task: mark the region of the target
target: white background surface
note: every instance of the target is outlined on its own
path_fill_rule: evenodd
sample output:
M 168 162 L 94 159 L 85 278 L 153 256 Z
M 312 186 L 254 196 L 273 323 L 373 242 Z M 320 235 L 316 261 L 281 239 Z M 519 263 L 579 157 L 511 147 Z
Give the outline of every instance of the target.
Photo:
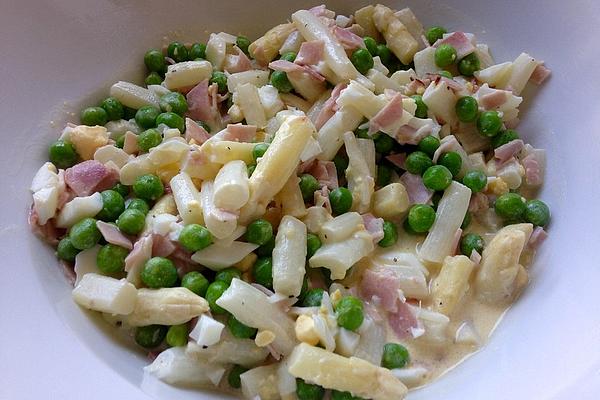
M 35 171 L 45 159 L 47 145 L 59 135 L 62 125 L 49 122 L 69 120 L 68 112 L 107 96 L 109 85 L 120 78 L 135 79 L 142 70 L 145 49 L 161 45 L 166 35 L 183 34 L 182 40 L 206 39 L 205 31 L 226 31 L 256 37 L 298 8 L 319 4 L 277 0 L 252 3 L 241 1 L 180 1 L 147 3 L 142 1 L 42 1 L 2 0 L 0 15 L 1 138 L 0 257 L 2 264 L 0 287 L 1 334 L 0 339 L 0 399 L 148 399 L 140 387 L 144 357 L 129 351 L 104 334 L 70 302 L 70 291 L 50 251 L 30 235 L 25 221 L 30 198 L 27 188 Z M 600 185 L 600 96 L 599 5 L 592 1 L 423 1 L 387 2 L 397 8 L 409 4 L 426 25 L 439 24 L 477 34 L 481 42 L 488 42 L 498 62 L 512 60 L 523 50 L 547 62 L 554 75 L 537 94 L 531 89 L 524 93 L 528 107 L 523 110 L 520 131 L 533 145 L 549 149 L 549 171 L 543 196 L 554 212 L 550 239 L 545 243 L 534 268 L 531 286 L 496 331 L 489 346 L 427 389 L 411 393 L 409 399 L 600 399 L 600 268 L 597 261 Z M 198 394 L 169 391 L 159 384 L 160 398 L 206 398 Z M 328 7 L 340 12 L 354 11 L 357 1 L 330 1 Z M 146 392 L 156 393 L 157 387 L 145 387 Z

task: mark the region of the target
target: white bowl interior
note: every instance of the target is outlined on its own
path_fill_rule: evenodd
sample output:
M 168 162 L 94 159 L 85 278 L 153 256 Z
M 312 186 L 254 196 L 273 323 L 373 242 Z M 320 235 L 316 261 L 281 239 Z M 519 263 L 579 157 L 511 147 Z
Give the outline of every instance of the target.
M 292 11 L 318 4 L 268 0 L 257 3 L 238 1 L 178 1 L 147 4 L 141 1 L 108 2 L 53 1 L 41 2 L 11 2 L 0 16 L 0 45 L 5 59 L 0 68 L 4 79 L 0 126 L 4 195 L 0 201 L 0 255 L 11 278 L 3 280 L 0 295 L 2 311 L 14 327 L 3 334 L 1 359 L 17 360 L 8 374 L 7 390 L 11 398 L 31 398 L 25 394 L 48 393 L 66 398 L 79 398 L 81 391 L 73 392 L 55 383 L 64 374 L 70 374 L 75 388 L 82 387 L 89 398 L 104 398 L 113 393 L 120 397 L 145 398 L 136 386 L 160 398 L 219 398 L 223 396 L 178 390 L 156 382 L 142 384 L 142 367 L 148 363 L 145 357 L 124 347 L 71 302 L 69 286 L 63 278 L 50 249 L 30 235 L 25 221 L 30 198 L 27 188 L 36 169 L 45 161 L 47 145 L 58 136 L 65 121 L 76 119 L 70 113 L 107 95 L 109 85 L 120 79 L 141 80 L 142 58 L 146 49 L 168 43 L 169 39 L 205 40 L 209 32 L 243 33 L 252 38 L 288 18 Z M 427 1 L 387 2 L 398 8 L 409 5 L 426 26 L 434 24 L 475 33 L 481 42 L 488 43 L 497 62 L 514 59 L 523 50 L 546 62 L 553 72 L 552 78 L 539 90 L 529 88 L 524 94 L 526 106 L 522 107 L 520 133 L 535 146 L 548 149 L 548 171 L 541 197 L 550 204 L 553 214 L 550 236 L 539 253 L 533 268 L 531 285 L 501 323 L 487 346 L 434 384 L 411 393 L 409 399 L 539 398 L 590 398 L 599 391 L 600 351 L 600 302 L 595 294 L 600 271 L 593 263 L 599 218 L 592 205 L 598 197 L 600 146 L 595 133 L 600 123 L 600 98 L 596 94 L 600 55 L 591 39 L 598 34 L 599 7 L 590 1 L 567 6 L 562 1 L 490 2 L 455 0 L 442 3 Z M 366 2 L 352 1 L 329 1 L 328 7 L 342 13 L 350 12 Z M 42 375 L 34 386 L 29 383 L 32 372 Z

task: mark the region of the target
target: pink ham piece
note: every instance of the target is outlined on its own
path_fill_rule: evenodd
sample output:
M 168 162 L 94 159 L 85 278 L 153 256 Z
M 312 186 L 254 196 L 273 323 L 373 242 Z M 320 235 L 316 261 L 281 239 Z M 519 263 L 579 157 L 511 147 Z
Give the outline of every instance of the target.
M 270 69 L 277 71 L 282 71 L 288 74 L 292 74 L 292 78 L 296 74 L 306 74 L 311 77 L 315 80 L 320 82 L 324 82 L 325 78 L 320 74 L 309 66 L 305 66 L 296 64 L 286 60 L 277 60 L 272 62 L 268 65 Z
M 458 252 L 459 248 L 459 244 L 462 236 L 462 232 L 463 232 L 461 228 L 458 228 L 455 233 L 453 239 L 453 243 L 451 249 L 451 255 L 456 255 Z
M 38 237 L 44 241 L 54 246 L 58 245 L 59 239 L 65 232 L 65 230 L 58 228 L 54 225 L 54 219 L 50 219 L 43 225 L 39 225 L 39 218 L 37 213 L 32 205 L 29 211 L 28 218 L 28 222 L 30 226 L 31 231 Z
M 367 213 L 362 215 L 363 222 L 366 230 L 372 235 L 374 244 L 378 242 L 383 239 L 384 235 L 383 224 L 384 226 L 384 220 L 381 218 L 377 218 L 371 214 Z
M 316 40 L 312 41 L 308 41 L 302 43 L 294 62 L 299 65 L 315 65 L 323 60 L 324 48 L 324 42 L 320 40 Z
M 362 298 L 367 301 L 373 300 L 380 305 L 385 310 L 389 312 L 398 312 L 399 287 L 400 281 L 394 272 L 388 269 L 382 267 L 378 267 L 374 269 L 366 269 L 363 274 L 359 289 L 359 293 Z
M 524 147 L 524 143 L 521 139 L 516 139 L 498 147 L 494 151 L 494 156 L 500 165 L 505 163 L 518 154 Z
M 457 55 L 457 60 L 459 60 L 475 51 L 475 47 L 466 35 L 462 32 L 454 32 L 445 39 L 441 39 L 434 43 L 433 47 L 437 47 L 442 44 L 446 44 L 450 45 L 456 49 Z
M 130 271 L 131 269 L 135 269 L 139 267 L 152 257 L 153 240 L 151 235 L 147 235 L 149 236 L 144 236 L 137 240 L 133 245 L 133 249 L 125 259 L 125 271 Z
M 95 192 L 105 190 L 111 188 L 118 182 L 119 176 L 118 171 L 108 167 L 96 160 L 88 160 L 75 165 L 65 171 L 65 182 L 73 191 L 78 196 L 87 196 Z
M 396 153 L 398 154 L 394 154 L 386 156 L 385 159 L 391 163 L 395 166 L 402 169 L 405 169 L 405 162 L 407 157 L 406 153 Z
M 65 182 L 65 171 L 62 169 L 58 169 L 58 176 L 59 186 L 60 190 L 58 200 L 57 207 L 58 211 L 62 209 L 64 205 L 75 197 L 74 193 L 68 188 Z
M 406 171 L 400 178 L 406 189 L 411 204 L 424 204 L 428 203 L 431 199 L 433 195 L 433 191 L 425 187 L 421 176 L 412 174 Z
M 176 246 L 169 238 L 162 235 L 156 234 L 152 234 L 152 255 L 160 257 L 168 257 L 176 250 Z
M 332 91 L 331 96 L 323 105 L 323 107 L 320 112 L 316 118 L 315 123 L 315 128 L 318 130 L 332 117 L 338 109 L 337 100 L 344 89 L 346 89 L 347 85 L 346 83 L 341 83 L 336 85 Z
M 513 129 L 517 128 L 518 125 L 520 121 L 521 120 L 517 117 L 516 117 L 505 122 L 505 127 L 508 129 Z
M 234 46 L 233 48 L 237 55 L 228 55 L 228 61 L 225 68 L 227 72 L 231 73 L 235 73 L 247 71 L 253 68 L 250 60 L 244 52 L 238 47 Z
M 527 184 L 533 186 L 540 186 L 543 182 L 542 170 L 539 162 L 535 155 L 536 154 L 528 154 L 521 162 L 525 170 L 525 179 Z
M 229 124 L 223 136 L 223 140 L 229 141 L 244 142 L 252 142 L 255 137 L 257 131 L 257 127 L 253 125 Z
M 326 186 L 327 188 L 332 190 L 338 188 L 339 184 L 338 183 L 337 171 L 335 165 L 332 161 L 324 161 L 318 160 L 313 163 L 311 167 L 308 171 L 308 173 L 315 177 L 321 186 Z
M 314 15 L 318 17 L 334 18 L 335 16 L 335 12 L 328 10 L 324 4 L 321 5 L 317 6 L 316 6 L 309 9 L 308 11 Z
M 314 200 L 315 206 L 320 207 L 324 207 L 331 215 L 332 211 L 331 204 L 329 198 L 329 192 L 330 192 L 327 186 L 323 186 L 320 190 L 315 191 L 314 196 Z
M 528 247 L 532 249 L 537 249 L 543 242 L 548 236 L 547 232 L 541 227 L 537 226 L 539 227 L 534 228 L 534 229 L 529 239 L 528 243 Z
M 186 118 L 185 123 L 185 138 L 188 142 L 193 139 L 196 143 L 200 145 L 207 141 L 211 137 L 209 133 L 201 126 L 190 118 Z
M 411 125 L 411 121 L 408 124 L 400 126 L 396 132 L 394 136 L 397 142 L 401 144 L 406 144 L 417 145 L 423 138 L 431 133 L 431 126 L 425 125 L 419 128 L 416 128 Z
M 208 90 L 208 80 L 205 79 L 194 87 L 194 88 L 187 93 L 186 97 L 188 105 L 188 116 L 195 120 L 201 120 L 205 122 L 212 119 L 211 110 L 211 101 Z
M 348 50 L 352 50 L 364 47 L 364 42 L 362 38 L 354 33 L 347 29 L 342 28 L 336 25 L 332 26 L 332 32 L 335 38 L 341 43 L 344 48 Z
M 420 327 L 417 319 L 411 310 L 408 304 L 398 299 L 395 312 L 388 313 L 388 323 L 396 335 L 401 339 L 413 337 L 413 329 Z
M 219 129 L 222 125 L 222 117 L 220 113 L 218 108 L 219 104 L 226 96 L 221 96 L 218 92 L 218 86 L 215 82 L 208 87 L 208 93 L 210 101 L 210 111 L 212 118 L 206 123 L 212 124 L 213 129 Z
M 398 128 L 398 124 L 403 115 L 402 94 L 396 94 L 369 122 L 369 135 L 378 131 L 382 131 L 389 134 L 393 134 Z
M 477 213 L 489 209 L 489 201 L 488 197 L 484 194 L 480 192 L 473 194 L 470 200 L 468 211 L 472 213 Z
M 115 225 L 110 224 L 103 221 L 97 221 L 96 225 L 106 242 L 131 250 L 133 247 L 131 240 L 124 235 Z
M 537 85 L 541 85 L 551 74 L 551 70 L 547 68 L 542 64 L 538 64 L 537 66 L 530 77 L 530 81 Z
M 470 259 L 473 263 L 477 265 L 480 264 L 482 257 L 477 251 L 473 249 L 471 254 Z
M 431 79 L 427 78 L 421 79 L 423 80 L 416 78 L 412 77 L 410 78 L 411 82 L 407 85 L 406 84 L 405 93 L 407 95 L 417 93 L 420 89 L 425 90 L 425 88 L 429 86 L 431 82 Z
M 479 100 L 479 104 L 486 110 L 490 110 L 495 109 L 501 106 L 508 100 L 508 96 L 510 92 L 502 90 L 495 90 L 492 92 L 481 96 Z

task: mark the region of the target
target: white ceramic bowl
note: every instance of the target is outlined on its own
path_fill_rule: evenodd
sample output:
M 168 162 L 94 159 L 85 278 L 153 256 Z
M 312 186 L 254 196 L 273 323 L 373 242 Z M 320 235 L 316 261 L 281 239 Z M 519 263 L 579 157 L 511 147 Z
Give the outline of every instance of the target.
M 36 169 L 45 160 L 47 145 L 58 136 L 63 123 L 72 117 L 68 114 L 107 95 L 108 86 L 118 79 L 141 79 L 143 52 L 172 38 L 205 39 L 208 32 L 225 30 L 254 37 L 287 18 L 293 10 L 318 4 L 278 0 L 265 0 L 255 3 L 240 1 L 172 1 L 168 2 L 47 0 L 43 1 L 3 1 L 0 17 L 0 35 L 2 91 L 0 102 L 1 167 L 0 230 L 0 303 L 2 322 L 0 353 L 2 376 L 1 399 L 146 399 L 149 392 L 160 398 L 220 398 L 154 385 L 141 387 L 142 367 L 148 361 L 117 343 L 72 304 L 68 287 L 50 249 L 30 235 L 25 218 L 31 200 L 27 188 Z M 531 285 L 501 323 L 487 347 L 434 384 L 410 394 L 409 399 L 597 399 L 600 395 L 600 302 L 597 294 L 600 271 L 597 264 L 599 214 L 596 207 L 600 197 L 599 90 L 600 53 L 595 42 L 600 33 L 597 1 L 436 1 L 388 2 L 397 8 L 409 4 L 426 25 L 436 24 L 475 33 L 481 41 L 489 44 L 497 61 L 513 60 L 522 50 L 546 61 L 554 75 L 540 90 L 526 90 L 520 132 L 535 146 L 549 150 L 549 171 L 541 197 L 551 205 L 553 217 L 549 240 L 544 244 L 533 269 Z M 327 6 L 340 12 L 351 12 L 363 1 L 330 1 Z

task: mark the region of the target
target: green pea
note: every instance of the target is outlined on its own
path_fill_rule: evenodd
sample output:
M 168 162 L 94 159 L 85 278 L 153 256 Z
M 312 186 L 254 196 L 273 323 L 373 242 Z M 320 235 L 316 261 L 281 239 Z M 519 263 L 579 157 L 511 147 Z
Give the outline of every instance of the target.
M 385 155 L 391 152 L 393 148 L 395 141 L 392 137 L 384 133 L 383 133 L 378 135 L 378 136 L 374 138 L 375 149 L 377 153 Z
M 323 298 L 324 290 L 320 288 L 312 288 L 307 291 L 303 299 L 302 304 L 303 307 L 316 307 L 320 306 Z
M 137 210 L 141 212 L 145 215 L 149 212 L 149 207 L 148 203 L 144 200 L 135 198 L 137 199 L 131 199 L 127 205 L 126 209 L 133 209 Z
M 403 225 L 402 225 L 405 232 L 411 235 L 420 235 L 419 233 L 414 231 L 411 227 L 408 221 L 408 218 L 406 218 L 403 223 Z
M 456 49 L 452 46 L 448 44 L 442 44 L 435 49 L 434 58 L 435 62 L 437 66 L 443 68 L 451 65 L 455 62 L 457 58 L 457 54 Z
M 427 106 L 420 95 L 414 95 L 410 97 L 415 100 L 416 108 L 415 113 L 415 117 L 423 119 L 427 118 L 428 108 Z
M 389 68 L 393 62 L 394 61 L 394 57 L 392 53 L 388 47 L 384 44 L 378 44 L 377 47 L 377 56 L 379 56 L 381 61 L 385 66 Z
M 267 220 L 263 219 L 258 219 L 249 224 L 247 228 L 246 234 L 246 238 L 248 242 L 253 243 L 260 245 L 264 245 L 270 240 L 273 235 L 273 228 L 271 224 Z
M 123 197 L 117 192 L 113 190 L 106 190 L 101 193 L 103 203 L 103 207 L 101 211 L 95 217 L 103 221 L 115 221 L 119 216 L 125 209 L 125 203 Z
M 147 348 L 153 348 L 157 347 L 161 344 L 165 337 L 167 333 L 167 327 L 162 325 L 149 325 L 136 328 L 135 339 L 136 343 L 142 347 Z
M 392 369 L 403 368 L 409 363 L 410 359 L 409 352 L 405 347 L 400 344 L 396 343 L 386 343 L 384 346 L 382 358 L 381 362 L 381 366 L 388 369 Z
M 247 168 L 248 177 L 251 177 L 256 168 L 256 164 L 250 164 L 252 165 L 248 165 Z
M 448 71 L 446 70 L 442 70 L 441 72 L 440 70 L 438 74 L 442 77 L 448 78 L 449 79 L 453 79 L 453 78 L 452 74 Z
M 218 92 L 222 94 L 227 93 L 228 89 L 227 84 L 227 77 L 223 72 L 219 71 L 213 71 L 210 81 L 211 84 L 216 83 L 218 86 Z
M 257 329 L 248 326 L 242 323 L 238 320 L 232 315 L 229 315 L 227 322 L 227 326 L 231 334 L 235 337 L 241 339 L 249 339 L 254 337 L 257 333 Z
M 133 191 L 136 196 L 140 198 L 149 202 L 154 201 L 163 196 L 164 190 L 163 184 L 158 176 L 151 174 L 147 174 L 139 177 L 135 180 L 133 187 Z
M 338 302 L 335 306 L 335 313 L 336 311 L 338 325 L 349 330 L 354 331 L 360 327 L 364 319 L 363 304 L 361 300 L 353 296 L 346 296 L 341 299 Z
M 315 177 L 309 174 L 303 174 L 300 178 L 299 184 L 302 195 L 305 202 L 309 202 L 313 200 L 315 191 L 319 190 L 320 186 L 319 183 Z
M 203 274 L 197 271 L 191 271 L 184 275 L 181 282 L 181 286 L 191 291 L 199 296 L 204 297 L 209 285 L 209 281 L 205 278 Z
M 59 258 L 65 261 L 74 262 L 76 257 L 80 250 L 74 247 L 69 237 L 67 236 L 60 240 L 58 244 L 56 253 Z
M 221 281 L 215 281 L 209 285 L 207 289 L 205 298 L 209 305 L 210 309 L 213 314 L 225 314 L 228 312 L 224 309 L 215 303 L 229 287 L 228 283 Z
M 135 114 L 135 120 L 138 126 L 143 129 L 148 129 L 156 127 L 156 119 L 160 113 L 159 109 L 153 106 L 142 106 Z
M 481 135 L 488 137 L 493 137 L 498 134 L 498 133 L 502 127 L 502 121 L 497 111 L 486 111 L 479 114 L 477 121 L 477 127 Z
M 145 225 L 145 215 L 141 211 L 134 209 L 126 209 L 119 217 L 116 222 L 119 229 L 123 233 L 131 235 L 135 235 L 139 233 L 144 229 Z
M 208 124 L 203 121 L 198 120 L 198 121 L 195 122 L 202 127 L 202 128 L 206 130 L 207 133 L 211 133 L 212 129 Z
M 143 283 L 150 288 L 158 288 L 173 287 L 177 282 L 178 276 L 176 267 L 171 260 L 163 257 L 153 257 L 145 263 L 140 275 Z
M 512 129 L 508 129 L 500 132 L 496 136 L 492 137 L 491 142 L 493 148 L 497 148 L 514 140 L 521 139 L 517 131 Z
M 325 393 L 325 389 L 320 386 L 314 384 L 310 384 L 299 378 L 296 378 L 296 394 L 299 400 L 319 400 L 323 399 Z
M 383 227 L 384 237 L 377 243 L 381 247 L 389 247 L 393 245 L 397 242 L 398 238 L 398 234 L 396 225 L 390 221 L 384 221 Z
M 440 190 L 444 190 L 451 184 L 452 180 L 452 174 L 449 169 L 442 165 L 435 165 L 430 167 L 424 172 L 423 177 L 423 182 L 426 187 L 432 190 L 436 191 Z
M 423 175 L 424 172 L 433 165 L 433 161 L 431 159 L 426 153 L 419 151 L 415 151 L 407 156 L 405 163 L 405 169 L 409 172 L 416 175 Z
M 456 152 L 447 152 L 442 155 L 438 160 L 438 164 L 444 166 L 452 173 L 453 177 L 457 176 L 460 172 L 462 167 L 462 157 Z
M 431 206 L 424 204 L 416 204 L 411 207 L 408 216 L 408 223 L 411 228 L 414 232 L 421 233 L 428 232 L 432 226 L 436 218 L 436 214 L 434 210 Z
M 238 365 L 234 365 L 230 372 L 229 372 L 227 380 L 230 387 L 237 389 L 241 388 L 241 380 L 240 375 L 248 371 L 248 369 L 242 366 Z
M 316 235 L 308 232 L 307 237 L 307 259 L 308 259 L 313 256 L 316 252 L 321 246 L 322 244 L 320 238 Z
M 274 249 L 275 245 L 275 235 L 273 235 L 269 241 L 263 245 L 259 247 L 256 251 L 256 254 L 260 257 L 271 257 L 273 249 Z
M 122 149 L 124 146 L 125 134 L 121 134 L 115 141 L 115 147 Z
M 49 148 L 49 158 L 52 163 L 58 168 L 66 169 L 76 164 L 78 157 L 74 146 L 69 142 L 58 140 L 52 144 Z
M 373 139 L 371 135 L 369 135 L 368 130 L 369 129 L 363 128 L 357 128 L 354 132 L 356 137 L 363 139 Z
M 425 34 L 426 38 L 431 46 L 432 45 L 433 45 L 437 40 L 442 39 L 443 35 L 448 32 L 447 31 L 446 29 L 440 26 L 433 26 L 428 29 Z
M 550 217 L 550 211 L 548 206 L 543 201 L 539 200 L 530 200 L 526 202 L 525 219 L 527 222 L 531 223 L 536 226 L 544 227 L 549 223 Z
M 107 115 L 109 121 L 121 120 L 124 116 L 124 111 L 122 103 L 113 97 L 109 97 L 102 101 L 101 106 L 105 111 Z
M 388 185 L 391 181 L 393 169 L 391 167 L 382 164 L 377 166 L 377 186 L 382 187 Z
M 99 270 L 104 274 L 111 274 L 121 272 L 124 270 L 125 263 L 125 259 L 129 252 L 127 249 L 113 244 L 108 244 L 101 247 L 97 255 L 96 261 Z
M 173 42 L 168 45 L 167 51 L 167 55 L 177 63 L 189 60 L 189 56 L 187 48 L 183 44 L 179 42 Z
M 343 175 L 344 171 L 348 168 L 349 162 L 348 158 L 345 156 L 341 154 L 336 154 L 336 155 L 333 160 L 334 163 L 337 171 L 338 175 Z
M 474 193 L 480 192 L 486 187 L 487 183 L 487 176 L 482 172 L 477 170 L 473 170 L 466 173 L 463 179 L 463 184 L 469 188 Z
M 184 227 L 181 231 L 179 235 L 178 240 L 182 247 L 186 250 L 190 252 L 195 252 L 203 249 L 207 247 L 212 244 L 213 240 L 212 234 L 208 229 L 201 225 L 197 224 L 189 224 Z
M 152 148 L 158 146 L 162 141 L 162 134 L 156 129 L 152 128 L 144 131 L 137 136 L 137 143 L 140 150 L 144 152 L 148 152 Z
M 458 118 L 461 122 L 472 122 L 476 120 L 478 116 L 478 105 L 477 101 L 474 97 L 470 96 L 464 96 L 459 98 L 455 106 L 455 111 Z
M 232 267 L 219 271 L 215 276 L 215 281 L 223 281 L 231 285 L 231 281 L 235 278 L 240 279 L 241 277 L 241 271 L 233 267 Z
M 481 255 L 485 245 L 483 238 L 479 235 L 474 233 L 468 233 L 461 238 L 460 245 L 460 250 L 463 255 L 470 257 L 473 251 L 477 251 Z
M 517 193 L 506 193 L 497 198 L 495 202 L 495 208 L 496 214 L 503 218 L 507 220 L 520 220 L 526 210 L 525 200 Z
M 146 77 L 144 81 L 144 82 L 147 86 L 154 85 L 159 85 L 161 84 L 163 80 L 161 76 L 156 72 L 150 72 Z
M 418 150 L 423 152 L 430 157 L 433 157 L 434 154 L 437 149 L 440 145 L 440 141 L 437 137 L 429 135 L 425 137 L 419 142 L 418 146 Z
M 331 395 L 331 399 L 334 400 L 365 400 L 362 398 L 357 396 L 353 396 L 350 392 L 343 392 L 335 390 L 332 390 Z
M 96 245 L 100 240 L 102 236 L 96 225 L 96 220 L 93 218 L 84 218 L 72 226 L 69 233 L 69 238 L 73 247 L 79 250 L 83 250 L 88 249 Z
M 130 191 L 130 187 L 121 183 L 116 183 L 111 190 L 115 191 L 121 195 L 124 198 L 128 196 Z
M 247 37 L 243 36 L 237 36 L 236 40 L 236 44 L 244 53 L 248 55 L 249 54 L 248 50 L 249 46 L 251 43 L 249 39 Z
M 161 124 L 165 124 L 170 128 L 174 128 L 178 129 L 180 133 L 183 133 L 185 129 L 185 122 L 183 118 L 179 115 L 173 112 L 165 112 L 158 115 L 156 122 L 157 126 Z
M 467 211 L 461 224 L 461 228 L 463 231 L 466 230 L 471 223 L 472 217 L 470 212 L 468 211 Z
M 166 337 L 166 341 L 169 346 L 174 347 L 182 347 L 187 345 L 188 341 L 189 329 L 187 324 L 176 325 L 170 326 L 167 332 Z
M 177 114 L 182 115 L 188 110 L 188 105 L 185 97 L 181 93 L 175 92 L 169 92 L 161 97 L 159 101 L 160 107 L 163 112 L 173 112 Z
M 287 52 L 283 54 L 282 54 L 280 58 L 281 60 L 285 60 L 290 62 L 294 62 L 296 58 L 297 54 L 294 52 Z
M 476 71 L 480 70 L 480 61 L 478 57 L 475 53 L 471 53 L 459 61 L 458 68 L 460 73 L 465 76 L 473 76 Z
M 108 120 L 108 116 L 106 111 L 100 107 L 88 107 L 81 111 L 80 118 L 82 125 L 94 126 L 98 125 L 102 126 L 106 124 Z
M 259 257 L 254 264 L 252 272 L 253 276 L 255 282 L 270 289 L 273 285 L 272 268 L 272 257 Z
M 366 36 L 363 39 L 366 48 L 373 57 L 378 55 L 377 54 L 377 42 L 372 37 Z
M 369 70 L 373 68 L 374 64 L 373 57 L 367 49 L 359 48 L 354 51 L 351 55 L 350 60 L 352 63 L 361 74 L 366 74 Z
M 337 215 L 343 214 L 347 212 L 351 209 L 353 199 L 352 194 L 349 189 L 343 187 L 339 187 L 329 192 L 329 198 L 331 205 L 333 213 Z
M 194 43 L 191 47 L 189 52 L 189 56 L 191 60 L 202 59 L 206 59 L 206 45 L 202 43 Z
M 161 74 L 165 72 L 167 68 L 165 59 L 163 54 L 160 50 L 152 49 L 145 53 L 144 58 L 144 62 L 149 71 L 159 73 Z
M 263 157 L 267 150 L 270 144 L 266 143 L 258 143 L 253 147 L 252 154 L 254 161 L 256 161 L 260 158 Z
M 273 71 L 270 77 L 270 84 L 276 88 L 279 92 L 284 93 L 288 93 L 292 91 L 293 87 L 288 78 L 286 73 L 282 71 Z

